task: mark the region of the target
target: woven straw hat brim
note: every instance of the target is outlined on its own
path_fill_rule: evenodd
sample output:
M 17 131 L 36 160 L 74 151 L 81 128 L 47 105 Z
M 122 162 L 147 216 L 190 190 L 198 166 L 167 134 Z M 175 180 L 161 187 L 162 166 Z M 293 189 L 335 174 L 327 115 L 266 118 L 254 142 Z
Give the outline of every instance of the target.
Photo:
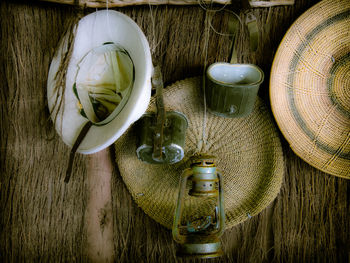
M 350 178 L 350 33 L 350 0 L 325 0 L 312 7 L 296 20 L 286 34 L 277 51 L 272 68 L 270 83 L 270 96 L 273 113 L 280 129 L 295 153 L 311 165 L 327 173 L 344 178 Z
M 282 181 L 284 168 L 282 151 L 278 134 L 268 111 L 259 98 L 257 101 L 253 112 L 248 118 L 228 118 L 218 117 L 207 111 L 207 120 L 205 129 L 207 137 L 207 143 L 201 146 L 204 109 L 203 104 L 203 98 L 200 86 L 200 78 L 191 78 L 177 82 L 164 90 L 164 102 L 168 111 L 172 110 L 181 112 L 187 116 L 189 123 L 185 144 L 185 157 L 181 162 L 171 165 L 153 165 L 144 163 L 137 159 L 136 153 L 137 133 L 134 126 L 115 143 L 116 153 L 116 161 L 123 179 L 135 202 L 153 219 L 168 228 L 172 227 L 174 212 L 178 196 L 180 176 L 184 170 L 189 167 L 189 158 L 194 154 L 200 152 L 215 155 L 218 169 L 222 171 L 224 184 L 226 220 L 226 227 L 229 228 L 257 214 L 269 205 L 275 198 L 279 192 Z M 195 198 L 192 204 L 200 213 L 200 198 Z M 152 98 L 149 111 L 155 111 L 155 99 Z

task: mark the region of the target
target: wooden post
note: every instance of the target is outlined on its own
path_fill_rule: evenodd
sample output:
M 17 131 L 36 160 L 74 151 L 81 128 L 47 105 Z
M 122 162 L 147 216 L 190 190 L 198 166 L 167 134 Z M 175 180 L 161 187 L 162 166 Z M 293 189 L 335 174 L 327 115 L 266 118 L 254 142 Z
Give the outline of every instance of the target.
M 87 244 L 88 242 L 87 254 L 92 262 L 114 262 L 113 230 L 112 210 L 111 193 L 111 178 L 113 170 L 113 166 L 110 154 L 109 149 L 105 149 L 95 154 L 89 156 L 88 164 L 87 177 L 89 193 L 86 214 Z

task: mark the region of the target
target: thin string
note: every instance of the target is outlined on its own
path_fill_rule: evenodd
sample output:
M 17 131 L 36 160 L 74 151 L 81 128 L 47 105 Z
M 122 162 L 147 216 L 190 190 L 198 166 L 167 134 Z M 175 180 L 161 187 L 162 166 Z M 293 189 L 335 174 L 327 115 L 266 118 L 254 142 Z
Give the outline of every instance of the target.
M 92 26 L 92 33 L 90 37 L 90 46 L 94 46 L 93 43 L 94 39 L 93 35 L 94 36 L 96 31 L 96 27 L 97 13 L 98 9 L 96 7 L 96 12 L 94 14 L 94 18 Z
M 107 16 L 107 27 L 109 38 L 112 39 L 111 28 L 110 29 L 109 14 L 109 0 L 106 0 L 106 4 Z
M 232 36 L 236 34 L 233 33 L 222 33 L 217 31 L 213 26 L 210 20 L 210 27 L 214 32 L 215 33 L 218 35 L 223 36 Z M 242 27 L 243 25 L 243 23 L 239 15 L 234 12 L 230 10 L 226 10 L 226 9 L 222 11 L 228 12 L 234 15 L 239 21 Z M 214 15 L 218 12 L 220 11 L 215 11 L 213 16 L 214 18 Z
M 148 1 L 148 5 L 149 7 L 151 20 L 152 28 L 152 54 L 156 53 L 155 52 L 156 47 L 158 46 L 160 42 L 156 43 L 155 42 L 155 37 L 156 39 L 155 32 L 155 19 L 154 19 L 152 7 L 150 1 Z
M 205 53 L 204 60 L 202 81 L 203 95 L 203 103 L 204 107 L 203 116 L 202 135 L 202 139 L 198 142 L 197 149 L 198 151 L 202 151 L 205 147 L 206 143 L 206 133 L 207 113 L 206 95 L 205 82 L 205 72 L 207 67 L 208 61 L 208 49 L 210 34 L 211 13 L 210 11 L 205 9 L 205 34 L 204 49 Z
M 205 74 L 208 62 L 208 50 L 210 34 L 210 29 L 216 34 L 224 36 L 231 36 L 234 34 L 227 34 L 219 32 L 212 26 L 212 19 L 216 13 L 223 10 L 231 13 L 236 16 L 241 24 L 243 24 L 240 18 L 237 14 L 230 10 L 225 10 L 227 3 L 222 7 L 217 9 L 212 9 L 212 1 L 210 4 L 210 8 L 202 4 L 202 0 L 198 0 L 199 5 L 205 12 L 205 27 L 204 52 L 205 50 L 204 60 L 202 80 L 203 98 L 203 104 L 204 106 L 202 132 L 202 139 L 198 142 L 197 149 L 199 151 L 204 151 L 206 144 L 206 136 L 207 114 L 206 91 L 205 83 L 206 79 Z
M 153 8 L 151 4 L 151 1 L 149 0 L 148 3 L 149 8 L 150 12 L 151 21 L 152 27 L 152 34 L 151 32 L 152 39 L 152 43 L 151 52 L 153 56 L 153 59 L 155 59 L 154 57 L 156 53 L 156 50 L 160 44 L 164 37 L 165 33 L 163 33 L 163 35 L 159 37 L 159 39 L 156 43 L 156 32 L 155 17 L 153 13 Z M 168 6 L 166 6 L 165 9 L 165 15 L 164 13 L 165 19 L 165 24 L 169 24 L 167 23 L 168 17 Z M 156 57 L 160 59 L 165 54 L 166 50 L 166 48 L 162 53 Z M 156 61 L 156 63 L 160 63 L 160 61 Z
M 65 92 L 67 68 L 73 52 L 76 32 L 78 27 L 78 22 L 82 16 L 81 9 L 75 9 L 79 11 L 78 12 L 77 20 L 71 21 L 71 25 L 68 28 L 60 42 L 61 50 L 62 54 L 59 67 L 55 75 L 54 80 L 55 81 L 54 94 L 56 93 L 56 95 L 52 110 L 51 109 L 50 117 L 54 116 L 53 117 L 53 122 L 56 126 L 58 117 L 60 114 L 60 124 L 59 133 L 62 134 L 63 132 L 63 118 L 65 110 Z M 65 47 L 66 45 L 62 42 L 64 40 L 67 45 L 66 49 Z M 83 11 L 86 9 L 84 7 Z
M 218 12 L 224 9 L 225 9 L 225 7 L 230 3 L 228 2 L 227 2 L 221 7 L 217 9 L 212 9 L 213 1 L 211 1 L 209 6 L 211 7 L 209 8 L 207 7 L 204 1 L 200 0 L 197 1 L 200 7 L 204 10 L 210 12 Z

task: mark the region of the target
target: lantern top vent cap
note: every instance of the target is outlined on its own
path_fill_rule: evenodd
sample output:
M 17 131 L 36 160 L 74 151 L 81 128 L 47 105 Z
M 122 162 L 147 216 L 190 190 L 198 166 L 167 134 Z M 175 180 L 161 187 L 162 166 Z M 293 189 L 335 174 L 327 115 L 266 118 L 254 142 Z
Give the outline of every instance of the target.
M 191 167 L 195 166 L 210 167 L 214 167 L 216 166 L 215 161 L 216 157 L 211 155 L 204 154 L 200 154 L 200 155 L 193 156 L 191 159 Z

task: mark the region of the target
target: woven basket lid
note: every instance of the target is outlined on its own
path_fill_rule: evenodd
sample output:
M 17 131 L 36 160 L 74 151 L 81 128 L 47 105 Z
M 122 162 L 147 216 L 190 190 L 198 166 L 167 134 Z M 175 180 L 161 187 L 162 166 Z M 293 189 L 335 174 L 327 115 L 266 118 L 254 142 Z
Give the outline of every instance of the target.
M 134 126 L 116 142 L 116 159 L 122 178 L 137 204 L 151 217 L 158 222 L 168 228 L 172 227 L 174 214 L 179 188 L 179 180 L 183 170 L 189 167 L 190 157 L 197 153 L 204 153 L 216 156 L 217 168 L 222 171 L 225 198 L 226 226 L 228 228 L 245 220 L 251 216 L 256 215 L 273 201 L 279 192 L 283 176 L 283 155 L 278 134 L 268 111 L 259 98 L 257 101 L 253 112 L 248 118 L 228 118 L 218 117 L 208 112 L 206 124 L 207 143 L 200 149 L 203 128 L 203 118 L 204 110 L 202 93 L 200 87 L 200 78 L 191 78 L 177 82 L 164 90 L 164 102 L 168 111 L 172 110 L 181 112 L 187 116 L 189 123 L 186 136 L 185 147 L 185 157 L 181 162 L 170 165 L 152 165 L 141 162 L 136 155 L 136 148 L 137 140 Z M 191 207 L 200 206 L 200 198 L 194 198 Z M 152 97 L 149 111 L 155 111 L 155 101 Z
M 315 5 L 298 18 L 288 31 L 278 49 L 273 63 L 270 82 L 270 96 L 273 113 L 281 130 L 294 152 L 309 164 L 327 173 L 345 178 L 350 178 L 350 32 L 350 0 L 325 0 Z

